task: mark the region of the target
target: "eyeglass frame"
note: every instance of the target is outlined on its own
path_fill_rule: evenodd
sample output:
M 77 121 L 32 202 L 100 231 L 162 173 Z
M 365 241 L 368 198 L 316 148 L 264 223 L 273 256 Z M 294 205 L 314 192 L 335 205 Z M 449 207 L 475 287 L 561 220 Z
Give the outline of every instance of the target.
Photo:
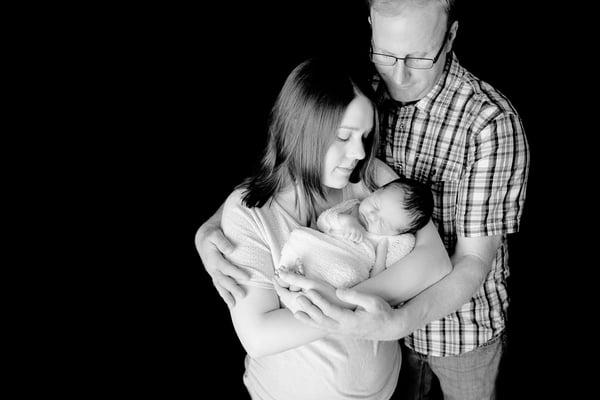
M 448 39 L 450 31 L 450 29 L 447 29 L 441 47 L 434 58 L 414 57 L 407 56 L 402 58 L 390 54 L 386 54 L 373 52 L 372 45 L 370 51 L 371 60 L 374 64 L 387 66 L 392 67 L 396 65 L 400 59 L 402 60 L 407 68 L 416 69 L 427 70 L 433 68 L 433 67 L 440 57 Z M 431 66 L 427 68 L 417 68 L 408 66 L 405 61 L 407 58 L 410 59 L 427 60 L 432 62 Z M 372 59 L 373 54 L 381 55 L 382 56 L 391 57 L 395 59 L 394 63 L 390 65 L 379 64 L 375 63 Z

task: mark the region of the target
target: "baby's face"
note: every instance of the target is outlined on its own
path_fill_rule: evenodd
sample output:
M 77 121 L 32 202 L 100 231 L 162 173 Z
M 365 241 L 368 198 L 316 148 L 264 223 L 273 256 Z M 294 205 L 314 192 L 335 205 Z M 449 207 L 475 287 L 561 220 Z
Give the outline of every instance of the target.
M 410 224 L 412 219 L 404 208 L 404 194 L 402 189 L 394 186 L 383 189 L 379 189 L 361 202 L 359 208 L 359 220 L 368 232 L 381 235 L 396 235 L 405 231 Z

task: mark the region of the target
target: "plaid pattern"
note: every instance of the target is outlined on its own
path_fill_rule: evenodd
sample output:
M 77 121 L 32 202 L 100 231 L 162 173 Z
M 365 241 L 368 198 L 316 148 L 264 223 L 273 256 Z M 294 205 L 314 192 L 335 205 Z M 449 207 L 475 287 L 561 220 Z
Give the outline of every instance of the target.
M 506 235 L 518 231 L 525 198 L 529 161 L 528 147 L 519 116 L 506 98 L 491 86 L 476 78 L 461 66 L 454 54 L 448 60 L 444 74 L 432 91 L 424 98 L 412 104 L 401 106 L 387 95 L 384 86 L 375 78 L 382 139 L 378 155 L 399 174 L 429 184 L 433 192 L 435 204 L 433 218 L 449 254 L 453 254 L 458 236 L 471 237 L 495 235 L 503 235 L 502 244 L 498 250 L 491 270 L 482 287 L 471 300 L 454 313 L 440 320 L 434 321 L 405 338 L 405 343 L 419 353 L 435 356 L 455 355 L 472 350 L 501 333 L 505 326 L 505 315 L 508 304 L 506 279 L 509 274 Z

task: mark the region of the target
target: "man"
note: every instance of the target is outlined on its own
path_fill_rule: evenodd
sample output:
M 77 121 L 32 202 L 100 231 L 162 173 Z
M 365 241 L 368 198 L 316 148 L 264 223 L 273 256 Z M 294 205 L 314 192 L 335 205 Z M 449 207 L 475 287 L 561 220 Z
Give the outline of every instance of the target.
M 395 1 L 370 0 L 369 4 L 372 33 L 371 59 L 379 74 L 375 83 L 380 98 L 381 140 L 380 157 L 399 174 L 429 184 L 435 197 L 434 220 L 453 263 L 453 272 L 398 308 L 392 309 L 381 298 L 350 290 L 337 292 L 341 300 L 360 306 L 354 311 L 339 308 L 327 302 L 313 290 L 298 300 L 302 311 L 295 316 L 305 322 L 334 333 L 378 340 L 405 338 L 403 372 L 410 377 L 396 390 L 413 399 L 426 394 L 435 374 L 446 399 L 482 399 L 492 397 L 501 354 L 508 298 L 506 288 L 508 272 L 507 234 L 517 232 L 524 204 L 528 167 L 528 148 L 520 120 L 515 110 L 503 95 L 465 70 L 451 51 L 458 29 L 451 0 Z M 221 296 L 231 305 L 243 292 L 234 280 L 243 278 L 243 272 L 225 261 L 220 252 L 226 252 L 228 244 L 218 229 L 220 212 L 200 227 L 197 236 L 197 246 L 204 264 Z M 281 274 L 287 284 L 302 288 L 308 279 Z M 278 290 L 284 304 L 289 291 L 284 288 Z

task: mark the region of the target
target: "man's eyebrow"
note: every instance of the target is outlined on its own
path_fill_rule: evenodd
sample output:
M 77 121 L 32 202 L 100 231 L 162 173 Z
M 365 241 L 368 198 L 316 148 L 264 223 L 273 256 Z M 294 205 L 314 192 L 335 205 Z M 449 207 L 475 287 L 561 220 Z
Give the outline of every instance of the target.
M 405 55 L 405 57 L 422 58 L 432 52 L 433 52 L 433 48 L 432 50 L 424 51 L 421 50 L 417 51 L 413 51 Z M 404 57 L 400 57 L 392 52 L 381 48 L 377 48 L 377 50 L 372 44 L 373 50 L 373 52 L 393 56 L 398 58 L 402 58 Z

